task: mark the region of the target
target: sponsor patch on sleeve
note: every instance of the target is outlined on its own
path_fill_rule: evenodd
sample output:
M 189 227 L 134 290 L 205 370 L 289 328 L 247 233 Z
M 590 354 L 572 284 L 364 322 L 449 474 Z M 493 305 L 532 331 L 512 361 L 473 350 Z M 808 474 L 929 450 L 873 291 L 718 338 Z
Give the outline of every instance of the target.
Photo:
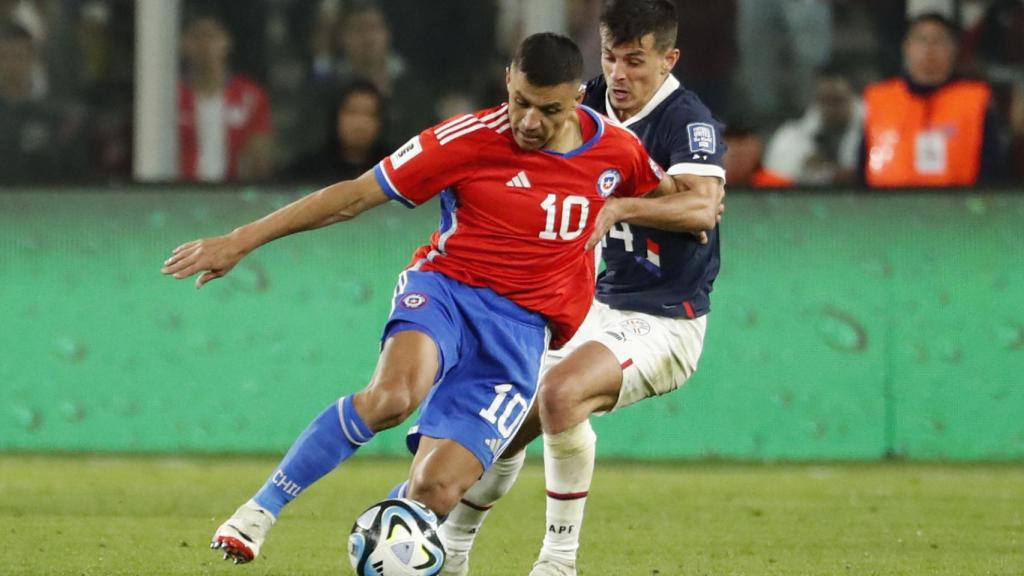
M 687 128 L 689 140 L 690 153 L 715 154 L 716 150 L 716 137 L 714 127 L 706 123 L 689 123 Z
M 421 153 L 423 149 L 420 140 L 420 136 L 418 135 L 411 139 L 405 144 L 393 153 L 390 157 L 392 168 L 397 170 L 402 165 Z

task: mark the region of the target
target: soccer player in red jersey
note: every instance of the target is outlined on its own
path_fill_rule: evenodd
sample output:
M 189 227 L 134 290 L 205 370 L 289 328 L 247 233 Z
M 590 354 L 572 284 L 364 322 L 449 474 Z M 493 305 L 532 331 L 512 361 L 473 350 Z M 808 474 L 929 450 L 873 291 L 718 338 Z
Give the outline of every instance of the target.
M 677 193 L 676 185 L 647 154 L 637 138 L 576 101 L 583 59 L 570 39 L 546 32 L 523 40 L 507 73 L 508 103 L 495 108 L 453 118 L 420 133 L 362 177 L 329 186 L 226 235 L 189 242 L 175 249 L 161 271 L 180 279 L 199 273 L 197 287 L 226 274 L 251 250 L 282 236 L 341 222 L 392 199 L 411 207 L 441 195 L 442 223 L 428 245 L 418 249 L 409 267 L 400 275 L 376 370 L 367 387 L 328 406 L 302 433 L 260 491 L 218 529 L 211 544 L 239 563 L 253 560 L 283 507 L 379 432 L 400 424 L 419 407 L 420 416 L 409 437 L 415 455 L 409 480 L 392 493 L 417 500 L 442 517 L 450 511 L 466 491 L 498 457 L 519 428 L 534 401 L 544 350 L 565 344 L 582 322 L 594 293 L 593 247 L 616 221 L 656 222 L 697 233 L 712 227 L 717 209 L 711 198 Z M 621 198 L 613 219 L 600 209 L 612 195 Z

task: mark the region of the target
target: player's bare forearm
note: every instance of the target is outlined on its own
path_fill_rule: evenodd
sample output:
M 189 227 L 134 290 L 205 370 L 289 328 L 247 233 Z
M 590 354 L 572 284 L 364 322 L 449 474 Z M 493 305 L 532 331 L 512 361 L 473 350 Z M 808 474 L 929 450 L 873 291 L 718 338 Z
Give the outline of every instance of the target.
M 262 245 L 281 237 L 300 232 L 316 229 L 353 218 L 365 211 L 388 201 L 388 198 L 380 188 L 371 172 L 368 172 L 356 180 L 336 183 L 301 198 L 258 220 L 236 229 L 230 235 L 236 238 L 241 248 L 247 253 Z
M 334 184 L 302 198 L 258 220 L 240 227 L 226 235 L 195 240 L 177 247 L 164 263 L 161 273 L 181 279 L 203 272 L 196 281 L 196 287 L 201 288 L 206 282 L 226 275 L 246 255 L 260 246 L 281 237 L 298 232 L 315 229 L 352 218 L 373 207 L 386 202 L 388 198 L 377 183 L 372 173 L 368 172 L 356 180 Z

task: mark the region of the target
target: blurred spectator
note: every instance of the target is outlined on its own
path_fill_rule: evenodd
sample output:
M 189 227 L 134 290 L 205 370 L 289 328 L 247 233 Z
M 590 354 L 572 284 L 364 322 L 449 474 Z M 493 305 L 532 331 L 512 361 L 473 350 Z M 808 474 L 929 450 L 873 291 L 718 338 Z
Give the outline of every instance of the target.
M 36 94 L 34 90 L 34 73 L 37 56 L 32 36 L 23 28 L 11 23 L 0 24 L 0 160 L 0 183 L 55 181 L 83 176 L 87 162 L 83 146 L 80 118 L 52 101 Z
M 760 135 L 742 120 L 727 127 L 723 136 L 727 149 L 724 159 L 727 182 L 731 186 L 762 188 L 778 188 L 789 187 L 793 185 L 792 181 L 764 168 L 762 164 L 762 157 L 764 150 L 764 144 Z
M 799 113 L 807 104 L 815 70 L 831 58 L 832 32 L 832 8 L 830 0 L 738 0 L 738 33 L 740 53 L 740 71 L 747 111 L 757 121 L 773 120 Z
M 1012 174 L 1018 180 L 1024 180 L 1024 0 L 995 0 L 988 8 L 978 24 L 971 28 L 964 38 L 964 54 L 962 60 L 981 72 L 992 85 L 998 107 L 1003 116 L 1009 118 L 1008 136 L 1012 141 Z
M 389 103 L 389 141 L 403 141 L 418 133 L 419 128 L 433 120 L 430 95 L 416 81 L 404 58 L 393 49 L 391 28 L 384 12 L 377 3 L 366 0 L 346 2 L 335 24 L 326 19 L 314 32 L 313 77 L 322 84 L 321 92 L 334 93 L 338 86 L 353 78 L 360 77 L 369 79 Z M 333 28 L 332 41 L 325 41 L 325 27 Z
M 737 64 L 738 48 L 736 24 L 737 14 L 737 0 L 717 0 L 710 2 L 703 0 L 676 0 L 679 22 L 677 45 L 682 54 L 676 73 L 687 87 L 695 91 L 716 117 L 730 119 L 733 88 L 733 78 Z
M 868 86 L 865 92 L 866 111 L 863 168 L 864 181 L 871 187 L 964 186 L 998 178 L 1001 161 L 1001 149 L 996 115 L 989 86 L 984 82 L 960 78 L 954 74 L 958 51 L 959 31 L 953 23 L 939 14 L 928 13 L 911 20 L 903 45 L 905 75 Z
M 785 123 L 775 133 L 770 140 L 764 162 L 766 169 L 797 184 L 815 186 L 854 183 L 863 128 L 863 110 L 849 81 L 839 69 L 827 65 L 818 71 L 814 91 L 814 99 L 802 118 Z
M 568 34 L 577 44 L 584 58 L 584 78 L 588 79 L 601 74 L 601 49 L 600 30 L 598 23 L 602 3 L 598 0 L 566 0 Z
M 1017 182 L 1024 182 L 1024 84 L 1017 84 L 1014 89 L 1009 117 L 1011 121 L 1010 124 L 1012 132 L 1012 164 L 1013 176 Z
M 35 49 L 33 53 L 32 70 L 32 97 L 44 97 L 50 93 L 50 85 L 45 56 L 46 52 L 46 46 L 49 34 L 49 24 L 45 8 L 39 0 L 0 0 L 0 21 L 12 23 L 27 32 L 34 43 Z
M 355 79 L 345 86 L 338 97 L 326 124 L 329 128 L 328 143 L 321 151 L 299 160 L 288 172 L 291 178 L 312 181 L 331 182 L 353 179 L 370 169 L 392 150 L 383 140 L 384 125 L 382 96 L 373 83 L 367 80 Z
M 270 105 L 262 87 L 252 79 L 231 72 L 227 63 L 233 45 L 231 36 L 220 20 L 213 15 L 200 15 L 191 20 L 183 30 L 182 51 L 185 62 L 184 78 L 179 87 L 179 144 L 180 175 L 187 180 L 216 181 L 265 179 L 270 174 L 272 167 L 272 147 Z

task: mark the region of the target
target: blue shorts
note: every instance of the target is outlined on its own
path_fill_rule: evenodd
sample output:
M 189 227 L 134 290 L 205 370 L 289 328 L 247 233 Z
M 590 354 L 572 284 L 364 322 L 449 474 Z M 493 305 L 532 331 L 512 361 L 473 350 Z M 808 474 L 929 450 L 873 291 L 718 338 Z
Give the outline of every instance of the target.
M 400 276 L 393 301 L 392 310 L 382 340 L 402 330 L 417 330 L 430 336 L 438 346 L 440 367 L 435 385 L 421 406 L 417 423 L 410 429 L 407 441 L 410 450 L 415 454 L 421 436 L 453 440 L 471 451 L 487 470 L 499 456 L 521 426 L 536 396 L 540 367 L 550 337 L 542 315 L 529 311 L 488 289 L 469 286 L 438 273 L 409 270 Z

